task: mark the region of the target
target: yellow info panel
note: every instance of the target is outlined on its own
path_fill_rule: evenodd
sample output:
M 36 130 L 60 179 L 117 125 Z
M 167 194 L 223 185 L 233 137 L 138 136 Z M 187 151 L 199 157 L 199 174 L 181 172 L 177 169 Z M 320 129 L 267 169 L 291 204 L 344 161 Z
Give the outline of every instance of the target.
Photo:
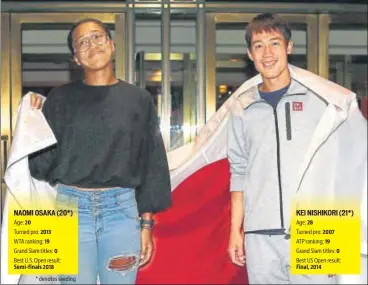
M 330 202 L 322 197 L 316 197 L 300 202 L 293 210 L 291 224 L 291 274 L 360 274 L 360 220 L 360 201 L 336 201 Z
M 57 205 L 53 202 L 47 201 L 37 203 L 37 206 L 30 204 L 20 206 L 11 199 L 8 206 L 8 237 L 9 241 L 8 254 L 9 274 L 38 274 L 42 275 L 65 274 L 78 274 L 78 222 L 77 201 L 69 201 L 63 205 Z

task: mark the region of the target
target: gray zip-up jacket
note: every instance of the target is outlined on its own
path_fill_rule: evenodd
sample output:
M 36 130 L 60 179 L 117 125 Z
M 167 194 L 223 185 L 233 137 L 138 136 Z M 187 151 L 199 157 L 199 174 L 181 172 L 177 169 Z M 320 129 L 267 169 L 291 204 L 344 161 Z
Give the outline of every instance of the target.
M 330 111 L 330 106 L 334 106 L 323 97 L 308 88 L 295 78 L 292 72 L 292 82 L 287 92 L 281 99 L 275 109 L 265 101 L 260 98 L 256 84 L 241 94 L 232 105 L 228 134 L 227 154 L 230 164 L 231 180 L 230 191 L 243 191 L 245 216 L 244 229 L 246 233 L 255 232 L 261 233 L 282 234 L 287 233 L 289 229 L 292 211 L 292 204 L 298 190 L 298 183 L 303 180 L 300 173 L 311 173 L 319 169 L 314 181 L 323 181 L 320 189 L 310 189 L 306 191 L 322 191 L 320 193 L 337 190 L 333 183 L 339 179 L 331 180 L 334 175 L 330 173 L 323 178 L 324 174 L 320 172 L 321 162 L 325 164 L 325 170 L 329 171 L 329 160 L 333 163 L 336 159 L 327 153 L 335 153 L 331 150 L 326 152 L 323 147 L 324 136 L 318 136 L 316 130 L 321 128 L 321 121 Z M 330 136 L 334 130 L 327 134 L 327 141 L 337 141 L 336 137 L 341 135 L 341 131 L 337 132 L 335 127 L 336 136 Z M 313 140 L 319 140 L 320 145 L 315 149 L 313 156 L 306 158 L 314 147 Z M 341 97 L 336 97 L 336 101 L 347 102 Z M 319 152 L 328 154 L 320 156 L 314 154 Z M 311 163 L 310 167 L 305 165 L 306 159 Z M 314 79 L 317 86 L 322 81 Z M 327 125 L 323 128 L 327 130 L 331 127 Z M 310 174 L 305 183 L 309 182 Z M 314 165 L 318 160 L 318 167 Z M 337 144 L 342 145 L 343 140 Z M 345 188 L 347 194 L 349 190 Z

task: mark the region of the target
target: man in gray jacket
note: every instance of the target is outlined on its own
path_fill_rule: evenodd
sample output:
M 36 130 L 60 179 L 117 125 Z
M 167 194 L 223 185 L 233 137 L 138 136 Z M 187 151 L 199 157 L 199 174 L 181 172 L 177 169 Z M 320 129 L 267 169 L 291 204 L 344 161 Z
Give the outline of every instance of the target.
M 231 231 L 228 252 L 232 262 L 240 266 L 247 265 L 249 284 L 331 284 L 336 282 L 336 276 L 330 274 L 296 275 L 290 274 L 290 236 L 291 208 L 297 195 L 311 191 L 321 191 L 329 197 L 342 197 L 350 195 L 359 200 L 361 189 L 350 184 L 352 189 L 342 187 L 341 180 L 346 173 L 345 180 L 351 183 L 364 184 L 362 180 L 366 171 L 366 158 L 360 159 L 366 151 L 366 141 L 360 144 L 361 137 L 364 141 L 364 134 L 357 136 L 357 132 L 364 131 L 367 126 L 357 107 L 356 100 L 350 91 L 306 71 L 301 71 L 310 84 L 294 76 L 287 58 L 293 49 L 290 28 L 279 16 L 266 13 L 256 16 L 246 28 L 247 53 L 260 75 L 261 81 L 239 95 L 232 107 L 228 133 L 227 153 L 231 171 Z M 343 146 L 348 146 L 347 137 L 363 152 L 340 156 Z M 344 172 L 344 166 L 352 170 Z M 337 162 L 330 162 L 336 158 Z

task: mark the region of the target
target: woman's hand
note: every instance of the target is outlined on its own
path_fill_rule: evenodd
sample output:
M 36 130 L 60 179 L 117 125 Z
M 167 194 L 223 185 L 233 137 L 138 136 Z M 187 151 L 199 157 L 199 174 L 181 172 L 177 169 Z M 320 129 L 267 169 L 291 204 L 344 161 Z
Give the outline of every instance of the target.
M 150 260 L 152 256 L 153 250 L 154 249 L 153 244 L 152 230 L 143 228 L 141 231 L 141 254 L 139 266 L 143 266 L 147 264 Z
M 42 105 L 42 97 L 34 93 L 32 93 L 31 96 L 31 107 L 34 109 L 41 109 Z

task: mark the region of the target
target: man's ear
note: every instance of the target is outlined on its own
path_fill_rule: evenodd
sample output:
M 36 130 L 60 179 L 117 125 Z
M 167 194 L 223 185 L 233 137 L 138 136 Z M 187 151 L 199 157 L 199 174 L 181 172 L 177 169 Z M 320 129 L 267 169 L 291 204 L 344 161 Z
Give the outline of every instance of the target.
M 253 57 L 249 48 L 245 49 L 247 50 L 247 54 L 251 61 L 254 61 Z
M 294 45 L 292 41 L 290 39 L 287 46 L 287 53 L 288 55 L 292 53 Z

